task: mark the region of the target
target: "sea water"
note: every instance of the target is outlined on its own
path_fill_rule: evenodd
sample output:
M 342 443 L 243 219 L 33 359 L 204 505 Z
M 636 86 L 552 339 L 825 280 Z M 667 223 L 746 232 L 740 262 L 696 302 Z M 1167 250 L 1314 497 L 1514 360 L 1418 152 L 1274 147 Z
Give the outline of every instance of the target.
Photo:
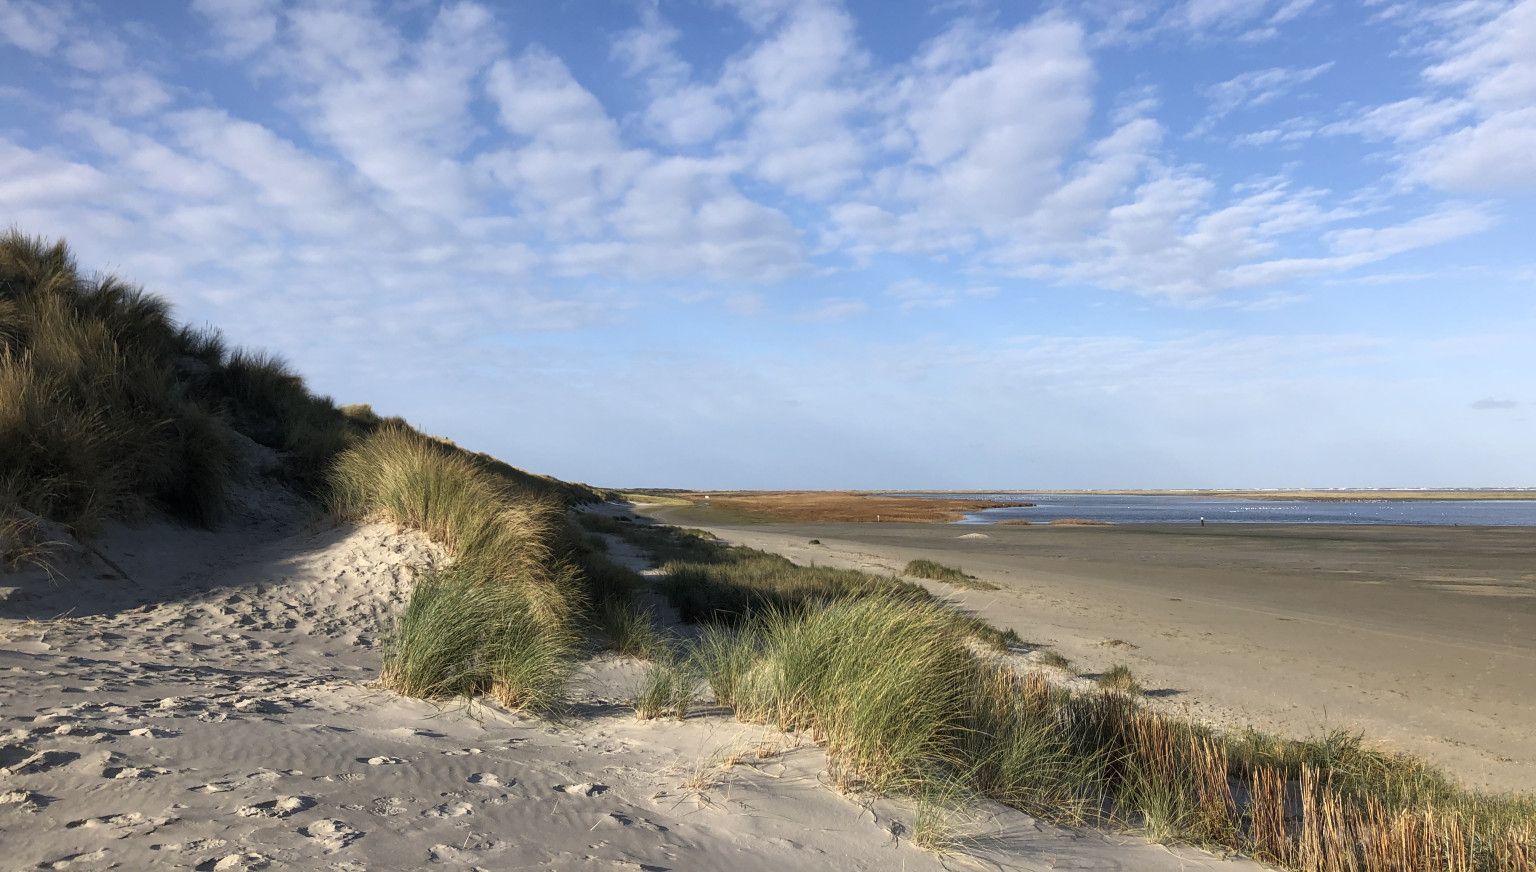
M 1198 523 L 1202 517 L 1209 523 L 1362 524 L 1414 525 L 1536 526 L 1536 500 L 1331 500 L 1265 499 L 1164 495 L 1055 494 L 997 492 L 964 495 L 975 499 L 1034 503 L 1029 507 L 988 509 L 968 515 L 962 523 L 985 524 L 1011 519 L 1044 523 L 1060 519 L 1081 519 L 1114 523 Z

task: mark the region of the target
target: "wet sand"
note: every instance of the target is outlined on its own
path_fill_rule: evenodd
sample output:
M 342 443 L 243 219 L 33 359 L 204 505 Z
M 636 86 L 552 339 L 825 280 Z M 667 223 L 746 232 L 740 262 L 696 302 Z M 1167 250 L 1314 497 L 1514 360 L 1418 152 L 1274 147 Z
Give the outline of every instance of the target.
M 1442 764 L 1469 784 L 1493 790 L 1536 791 L 1536 532 L 1528 528 L 1366 527 L 1279 525 L 1060 527 L 984 527 L 920 524 L 751 523 L 718 519 L 702 508 L 654 508 L 645 511 L 663 522 L 706 528 L 733 542 L 773 550 L 799 561 L 897 572 L 908 559 L 924 557 L 951 564 L 1002 587 L 996 591 L 958 591 L 932 583 L 998 626 L 1011 627 L 1030 643 L 1055 649 L 1073 659 L 1078 673 L 1091 674 L 1120 661 L 1131 666 L 1161 704 L 1188 707 L 1193 715 L 1229 726 L 1247 725 L 1297 735 L 1339 728 L 1363 732 L 1378 745 L 1416 753 Z

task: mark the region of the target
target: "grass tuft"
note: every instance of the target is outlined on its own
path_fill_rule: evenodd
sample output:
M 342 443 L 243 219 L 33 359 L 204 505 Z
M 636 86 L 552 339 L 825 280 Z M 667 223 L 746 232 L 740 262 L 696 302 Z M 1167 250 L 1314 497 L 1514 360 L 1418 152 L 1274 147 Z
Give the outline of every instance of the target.
M 609 599 L 600 603 L 595 610 L 596 623 L 608 640 L 610 648 L 618 654 L 645 659 L 662 660 L 671 655 L 671 641 L 657 629 L 652 614 L 630 602 L 616 599 Z
M 672 657 L 663 657 L 653 662 L 643 678 L 633 700 L 636 718 L 643 721 L 667 716 L 680 720 L 687 717 L 695 698 L 694 690 L 697 680 L 693 665 L 689 661 Z
M 382 684 L 400 693 L 429 699 L 491 695 L 507 707 L 546 712 L 558 707 L 566 679 L 572 671 L 578 641 L 574 634 L 540 621 L 522 589 L 514 585 L 488 584 L 465 572 L 453 570 L 419 579 L 388 643 Z
M 1132 695 L 1140 695 L 1143 690 L 1142 686 L 1137 682 L 1131 669 L 1126 664 L 1116 664 L 1098 676 L 1097 681 L 1098 686 L 1107 690 L 1115 691 Z
M 917 559 L 909 562 L 903 570 L 904 574 L 916 577 L 940 581 L 956 587 L 979 590 L 1000 590 L 998 585 L 984 581 L 959 569 L 925 559 Z
M 1038 662 L 1044 665 L 1055 668 L 1069 671 L 1073 669 L 1073 664 L 1070 659 L 1056 651 L 1043 651 L 1038 658 Z
M 340 517 L 385 519 L 418 529 L 449 548 L 456 559 L 449 574 L 417 584 L 386 650 L 383 684 L 400 692 L 423 697 L 468 696 L 489 692 L 508 707 L 548 710 L 557 699 L 578 650 L 577 619 L 586 605 L 582 573 L 574 564 L 556 559 L 552 550 L 561 520 L 556 503 L 532 497 L 487 471 L 481 464 L 437 440 L 397 426 L 383 426 L 337 458 L 332 471 L 331 507 Z

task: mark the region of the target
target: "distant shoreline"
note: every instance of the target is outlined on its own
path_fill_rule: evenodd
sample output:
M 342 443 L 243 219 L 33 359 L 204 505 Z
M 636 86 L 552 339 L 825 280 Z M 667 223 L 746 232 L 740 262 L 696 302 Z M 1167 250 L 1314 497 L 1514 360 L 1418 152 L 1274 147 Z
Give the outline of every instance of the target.
M 1254 490 L 1232 489 L 1100 489 L 937 490 L 887 491 L 878 492 L 897 495 L 978 496 L 984 494 L 1097 495 L 1114 496 L 1207 497 L 1270 500 L 1300 500 L 1326 502 L 1372 501 L 1421 501 L 1425 500 L 1478 501 L 1536 500 L 1536 488 L 1530 489 L 1402 489 L 1276 489 Z
M 985 501 L 993 495 L 1088 495 L 1111 496 L 1199 497 L 1267 500 L 1297 500 L 1327 502 L 1370 501 L 1485 501 L 1536 500 L 1536 488 L 1368 489 L 1104 489 L 998 488 L 992 489 L 777 490 L 747 489 L 737 490 L 635 489 L 624 494 L 629 498 L 657 497 L 659 502 L 688 503 L 705 501 L 707 495 L 730 498 L 806 495 L 824 498 L 835 497 L 948 498 Z

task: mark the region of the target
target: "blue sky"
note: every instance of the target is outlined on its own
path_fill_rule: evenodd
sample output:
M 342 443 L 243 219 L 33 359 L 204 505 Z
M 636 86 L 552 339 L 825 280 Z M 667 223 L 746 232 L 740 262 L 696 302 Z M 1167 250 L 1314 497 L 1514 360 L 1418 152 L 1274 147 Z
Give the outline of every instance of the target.
M 0 221 L 71 242 L 85 265 L 122 274 L 174 300 L 179 315 L 288 356 L 323 393 L 376 408 L 529 468 L 604 484 L 710 487 L 1536 486 L 1536 3 L 1288 0 L 876 3 L 764 0 L 526 3 L 198 0 L 187 3 L 0 0 Z

